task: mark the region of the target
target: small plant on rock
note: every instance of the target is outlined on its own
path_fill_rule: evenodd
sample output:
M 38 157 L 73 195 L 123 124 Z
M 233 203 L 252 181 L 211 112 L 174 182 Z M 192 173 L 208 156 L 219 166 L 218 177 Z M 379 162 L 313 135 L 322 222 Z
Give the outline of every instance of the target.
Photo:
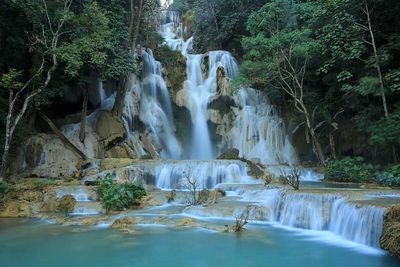
M 287 174 L 282 171 L 280 178 L 283 184 L 287 184 L 291 186 L 294 190 L 299 190 L 300 180 L 301 173 L 301 169 L 297 166 L 292 166 L 289 174 Z
M 130 182 L 124 183 L 117 183 L 115 180 L 115 174 L 107 174 L 105 178 L 97 180 L 97 186 L 96 191 L 105 208 L 108 210 L 120 211 L 138 204 L 138 202 L 142 197 L 146 195 L 146 191 L 142 185 L 136 184 Z
M 250 213 L 250 209 L 249 207 L 245 207 L 247 208 L 239 215 L 235 217 L 235 223 L 232 230 L 235 232 L 242 232 L 245 230 L 245 226 L 248 222 L 249 217 Z

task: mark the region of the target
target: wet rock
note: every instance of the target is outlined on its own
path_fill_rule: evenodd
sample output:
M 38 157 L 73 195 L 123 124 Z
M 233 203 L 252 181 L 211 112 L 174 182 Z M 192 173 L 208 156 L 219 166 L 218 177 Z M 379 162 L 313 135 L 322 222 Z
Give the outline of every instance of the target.
M 212 204 L 216 204 L 219 198 L 224 197 L 226 194 L 227 193 L 223 190 L 218 188 L 216 189 L 212 191 L 211 190 L 210 197 L 210 203 Z
M 239 150 L 235 148 L 232 148 L 227 150 L 219 156 L 218 155 L 217 159 L 224 160 L 240 160 L 239 155 Z
M 66 195 L 60 198 L 55 197 L 54 195 L 49 195 L 51 196 L 48 196 L 44 203 L 42 205 L 40 211 L 46 213 L 58 213 L 67 214 L 73 212 L 75 207 L 76 202 L 75 198 L 71 195 Z
M 174 200 L 176 196 L 176 190 L 171 190 L 173 191 L 169 191 L 167 194 L 167 202 L 169 203 L 173 201 L 174 201 Z
M 142 134 L 140 134 L 139 137 L 139 139 L 143 145 L 144 149 L 150 154 L 152 160 L 153 159 L 160 159 L 158 151 L 162 150 L 160 145 L 153 142 L 146 136 Z
M 65 195 L 59 200 L 58 211 L 65 214 L 73 213 L 76 202 L 75 198 L 71 195 Z
M 107 170 L 123 168 L 132 165 L 134 162 L 134 160 L 129 158 L 104 158 L 106 159 L 102 159 L 100 163 L 100 168 L 103 170 Z
M 2 212 L 0 212 L 0 217 L 31 217 L 32 215 L 32 210 L 30 206 L 28 201 L 22 200 L 17 200 L 19 201 L 15 201 L 7 202 Z
M 107 158 L 129 158 L 131 157 L 129 152 L 126 147 L 122 144 L 120 144 L 113 147 L 106 151 L 105 156 Z
M 115 117 L 111 111 L 100 111 L 95 119 L 93 123 L 93 129 L 95 133 L 99 136 L 99 140 L 103 145 L 106 148 L 112 147 L 115 144 L 124 140 L 126 136 L 126 134 L 123 122 L 120 118 Z
M 189 226 L 193 224 L 193 219 L 189 217 L 184 217 L 186 218 L 183 218 L 176 223 L 176 226 L 179 227 Z
M 389 253 L 393 256 L 400 258 L 400 205 L 395 205 L 390 208 L 385 212 L 384 219 L 384 224 L 382 234 L 380 240 L 380 247 L 390 252 Z
M 197 204 L 202 204 L 207 203 L 209 199 L 211 194 L 209 189 L 204 188 L 206 189 L 201 190 L 198 195 L 198 199 Z
M 113 223 L 112 222 L 111 228 L 116 229 L 126 229 L 130 227 L 130 226 L 136 222 L 136 218 L 132 216 L 127 216 L 125 217 L 116 219 Z

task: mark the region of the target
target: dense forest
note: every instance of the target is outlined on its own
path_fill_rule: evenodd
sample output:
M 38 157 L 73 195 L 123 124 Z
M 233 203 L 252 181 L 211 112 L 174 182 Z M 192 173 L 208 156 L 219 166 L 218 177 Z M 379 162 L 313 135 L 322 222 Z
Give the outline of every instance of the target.
M 287 122 L 289 130 L 303 162 L 318 162 L 327 166 L 356 166 L 369 174 L 379 171 L 379 179 L 388 181 L 400 176 L 399 158 L 400 144 L 400 39 L 398 14 L 400 10 L 400 3 L 395 0 L 383 1 L 325 0 L 303 1 L 277 0 L 272 1 L 190 0 L 175 0 L 168 8 L 182 13 L 188 36 L 193 34 L 195 51 L 202 53 L 211 50 L 223 49 L 232 52 L 241 63 L 239 74 L 231 85 L 235 87 L 251 87 L 266 92 Z M 70 112 L 72 106 L 64 103 L 64 96 L 72 93 L 81 99 L 80 104 L 72 107 L 76 111 L 95 108 L 85 97 L 98 79 L 109 82 L 118 93 L 113 112 L 120 117 L 128 73 L 141 73 L 140 57 L 134 51 L 142 46 L 152 48 L 162 63 L 169 54 L 156 28 L 161 7 L 158 1 L 145 0 L 129 1 L 35 1 L 29 0 L 17 1 L 5 0 L 0 5 L 0 62 L 1 140 L 4 165 L 20 142 L 37 131 L 49 128 L 40 117 L 62 117 Z

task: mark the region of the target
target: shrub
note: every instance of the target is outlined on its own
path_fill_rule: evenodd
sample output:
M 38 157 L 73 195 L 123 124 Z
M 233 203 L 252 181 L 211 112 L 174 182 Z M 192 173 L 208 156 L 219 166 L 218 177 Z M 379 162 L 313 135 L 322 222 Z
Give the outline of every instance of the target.
M 96 191 L 105 208 L 108 210 L 122 210 L 131 207 L 136 204 L 139 199 L 146 195 L 145 190 L 142 185 L 139 185 L 128 182 L 126 183 L 116 183 L 115 179 L 115 174 L 109 174 L 103 179 L 99 179 L 97 182 L 97 186 Z
M 392 166 L 385 170 L 386 171 L 376 173 L 375 177 L 375 181 L 380 184 L 387 186 L 394 187 L 400 187 L 400 164 L 398 164 Z
M 347 157 L 340 160 L 330 160 L 325 163 L 325 177 L 327 180 L 341 182 L 373 182 L 374 172 L 374 168 L 372 164 L 365 164 L 363 157 L 357 157 L 353 158 Z
M 0 181 L 0 194 L 8 192 L 10 190 L 10 186 L 7 182 L 3 181 Z

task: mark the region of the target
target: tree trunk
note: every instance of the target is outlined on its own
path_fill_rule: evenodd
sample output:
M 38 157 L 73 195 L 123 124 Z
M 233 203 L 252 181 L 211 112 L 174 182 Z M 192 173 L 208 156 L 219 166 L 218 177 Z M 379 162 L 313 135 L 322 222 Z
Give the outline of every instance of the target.
M 334 136 L 332 132 L 329 132 L 329 140 L 331 151 L 332 158 L 335 160 L 337 159 L 335 144 Z
M 68 139 L 56 126 L 46 115 L 41 112 L 39 112 L 40 117 L 47 122 L 47 123 L 51 129 L 60 139 L 64 144 L 64 145 L 68 147 L 77 154 L 84 160 L 88 159 L 87 158 L 87 156 L 78 148 L 70 141 Z
M 10 143 L 11 139 L 9 135 L 7 135 L 5 141 L 4 148 L 3 152 L 1 165 L 0 170 L 0 180 L 4 179 L 6 176 L 6 171 L 8 156 L 10 147 Z
M 85 135 L 86 121 L 87 113 L 88 95 L 88 91 L 87 84 L 85 83 L 83 91 L 83 102 L 82 107 L 81 120 L 80 129 L 79 138 L 82 143 L 84 143 L 85 139 Z
M 124 104 L 127 91 L 127 78 L 121 78 L 119 82 L 118 83 L 117 90 L 117 94 L 115 100 L 115 102 L 113 108 L 113 112 L 116 117 L 121 118 L 122 118 L 124 108 Z
M 310 121 L 309 115 L 306 109 L 304 107 L 304 114 L 306 118 L 306 122 L 311 138 L 313 149 L 313 151 L 319 162 L 320 163 L 322 164 L 323 163 L 325 159 L 321 146 L 314 130 L 311 124 L 311 119 Z

